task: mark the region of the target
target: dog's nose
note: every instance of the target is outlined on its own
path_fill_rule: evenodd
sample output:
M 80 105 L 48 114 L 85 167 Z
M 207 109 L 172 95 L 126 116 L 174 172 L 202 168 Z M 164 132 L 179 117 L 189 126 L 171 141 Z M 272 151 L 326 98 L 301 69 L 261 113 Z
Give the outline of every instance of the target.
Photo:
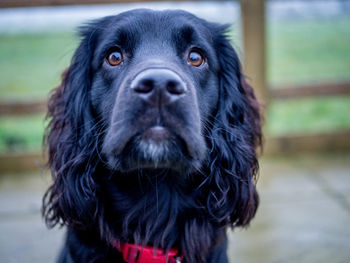
M 151 104 L 156 105 L 160 104 L 163 105 L 169 104 L 174 102 L 181 98 L 183 94 L 185 94 L 187 90 L 186 85 L 179 75 L 172 71 L 168 69 L 147 69 L 138 74 L 131 84 L 131 89 L 141 98 Z

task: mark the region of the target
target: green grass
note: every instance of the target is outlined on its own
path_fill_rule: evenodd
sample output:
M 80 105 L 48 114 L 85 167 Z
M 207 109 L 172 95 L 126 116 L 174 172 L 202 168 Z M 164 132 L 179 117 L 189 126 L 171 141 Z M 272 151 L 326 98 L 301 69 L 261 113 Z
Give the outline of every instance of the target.
M 0 117 L 0 153 L 3 152 L 33 151 L 37 151 L 41 149 L 42 142 L 43 138 L 44 128 L 44 115 L 34 115 L 32 116 L 10 117 Z
M 329 20 L 325 19 L 313 20 L 290 20 L 279 23 L 268 24 L 267 37 L 268 51 L 267 49 L 268 66 L 267 75 L 269 82 L 273 85 L 283 84 L 312 83 L 326 81 L 333 81 L 350 80 L 350 16 L 336 18 Z
M 311 98 L 274 101 L 270 104 L 267 113 L 267 118 L 265 128 L 266 134 L 271 135 L 296 134 L 305 133 L 317 133 L 337 130 L 348 129 L 350 128 L 350 97 L 333 97 L 329 98 Z
M 63 69 L 68 66 L 70 60 L 78 41 L 70 34 L 64 34 L 29 35 L 0 35 L 0 99 L 17 99 L 40 98 L 46 98 L 49 90 L 58 84 L 60 79 L 60 75 Z
M 269 83 L 275 86 L 282 84 L 312 83 L 327 81 L 350 81 L 350 15 L 330 20 L 288 20 L 277 23 L 269 23 L 267 29 L 267 75 Z M 15 99 L 46 99 L 50 90 L 59 84 L 61 72 L 67 67 L 78 42 L 77 38 L 69 33 L 57 33 L 55 34 L 46 34 L 0 35 L 0 100 Z M 319 98 L 272 101 L 267 112 L 265 130 L 266 135 L 275 135 L 319 132 L 350 128 L 350 97 L 334 97 L 330 98 Z M 38 151 L 41 147 L 44 123 L 42 114 L 33 116 L 15 117 L 0 117 L 0 152 L 15 151 Z

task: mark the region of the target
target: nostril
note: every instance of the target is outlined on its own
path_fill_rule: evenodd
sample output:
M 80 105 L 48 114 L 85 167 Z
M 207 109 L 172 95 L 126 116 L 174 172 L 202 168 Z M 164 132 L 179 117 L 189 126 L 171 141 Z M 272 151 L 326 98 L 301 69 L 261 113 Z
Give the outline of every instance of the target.
M 166 88 L 169 93 L 173 95 L 180 95 L 184 93 L 185 93 L 185 87 L 178 82 L 179 81 L 174 80 L 174 81 L 171 80 L 167 82 L 167 84 Z
M 154 81 L 151 79 L 144 79 L 134 87 L 134 91 L 138 92 L 139 93 L 148 93 L 152 91 L 154 87 Z

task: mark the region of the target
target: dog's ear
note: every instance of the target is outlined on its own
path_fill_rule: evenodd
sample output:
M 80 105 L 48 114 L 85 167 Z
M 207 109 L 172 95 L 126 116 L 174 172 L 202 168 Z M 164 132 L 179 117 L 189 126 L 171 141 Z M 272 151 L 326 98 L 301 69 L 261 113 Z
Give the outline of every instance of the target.
M 215 26 L 214 43 L 219 63 L 219 70 L 218 70 L 220 90 L 219 101 L 216 115 L 213 119 L 211 133 L 208 137 L 211 150 L 209 156 L 210 159 L 208 167 L 210 176 L 210 189 L 207 200 L 207 205 L 211 215 L 222 224 L 231 224 L 234 226 L 246 226 L 255 214 L 259 201 L 255 186 L 255 177 L 258 170 L 258 163 L 257 159 L 256 148 L 261 145 L 262 138 L 261 129 L 261 120 L 259 108 L 259 104 L 256 99 L 253 90 L 246 82 L 242 73 L 238 56 L 226 37 L 226 27 L 219 27 Z
M 81 29 L 81 34 L 83 38 L 74 55 L 71 64 L 62 77 L 62 84 L 54 90 L 49 101 L 47 118 L 50 120 L 46 130 L 46 142 L 48 149 L 48 163 L 51 169 L 53 179 L 53 183 L 44 197 L 43 204 L 43 214 L 49 227 L 57 224 L 80 225 L 85 225 L 82 220 L 89 221 L 96 211 L 96 206 L 94 198 L 95 184 L 92 175 L 97 166 L 96 153 L 97 147 L 96 143 L 98 135 L 94 125 L 97 121 L 94 116 L 90 101 L 91 69 L 90 70 L 97 31 L 92 26 Z

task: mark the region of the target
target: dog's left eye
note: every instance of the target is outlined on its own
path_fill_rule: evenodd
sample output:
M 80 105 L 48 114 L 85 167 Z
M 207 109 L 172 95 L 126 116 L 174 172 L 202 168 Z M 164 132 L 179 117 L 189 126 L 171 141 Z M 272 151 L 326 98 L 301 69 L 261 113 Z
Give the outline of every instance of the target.
M 123 56 L 121 51 L 119 50 L 114 50 L 110 52 L 109 53 L 106 58 L 106 59 L 111 66 L 116 66 L 120 65 L 123 61 Z
M 187 62 L 193 66 L 197 67 L 201 66 L 204 62 L 205 61 L 204 57 L 199 51 L 193 50 L 190 52 L 189 52 L 187 60 L 189 61 Z

